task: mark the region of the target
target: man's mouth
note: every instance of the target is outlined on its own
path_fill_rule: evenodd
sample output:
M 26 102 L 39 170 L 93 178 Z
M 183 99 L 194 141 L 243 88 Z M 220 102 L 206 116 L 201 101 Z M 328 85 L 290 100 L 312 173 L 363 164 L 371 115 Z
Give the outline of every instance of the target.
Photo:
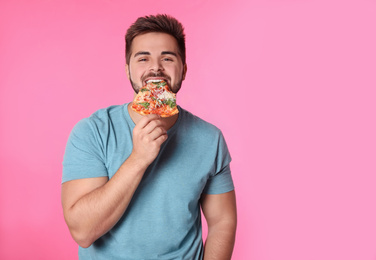
M 144 83 L 145 84 L 152 83 L 153 81 L 153 83 L 165 81 L 167 84 L 167 80 L 163 78 L 149 78 L 145 80 Z

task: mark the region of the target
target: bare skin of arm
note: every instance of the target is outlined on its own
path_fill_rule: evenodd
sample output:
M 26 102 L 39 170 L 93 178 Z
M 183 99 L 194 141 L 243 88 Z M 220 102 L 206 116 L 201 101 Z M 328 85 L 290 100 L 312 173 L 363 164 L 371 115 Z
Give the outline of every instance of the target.
M 204 254 L 204 260 L 230 260 L 231 258 L 235 241 L 235 237 L 237 221 L 235 193 L 235 191 L 213 195 L 208 195 L 204 194 L 201 199 L 201 206 L 208 225 L 208 235 L 205 243 Z
M 111 229 L 119 220 L 126 210 L 147 168 L 154 160 L 158 154 L 162 143 L 167 139 L 167 133 L 163 122 L 158 115 L 148 115 L 140 119 L 133 130 L 133 149 L 131 154 L 110 180 L 106 177 L 79 179 L 66 182 L 62 184 L 62 203 L 65 220 L 73 238 L 82 247 L 88 247 L 95 241 Z

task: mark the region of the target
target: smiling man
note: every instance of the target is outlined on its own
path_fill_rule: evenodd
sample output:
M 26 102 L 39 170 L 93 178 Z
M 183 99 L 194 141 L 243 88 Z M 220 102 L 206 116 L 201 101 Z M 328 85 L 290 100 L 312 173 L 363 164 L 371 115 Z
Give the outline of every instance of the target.
M 231 158 L 221 131 L 214 126 L 202 120 L 180 107 L 178 114 L 165 118 L 155 115 L 142 116 L 131 109 L 132 102 L 119 106 L 114 106 L 99 110 L 91 116 L 80 121 L 72 131 L 67 144 L 63 164 L 62 202 L 65 219 L 72 236 L 79 246 L 79 259 L 182 259 L 186 260 L 199 259 L 231 259 L 235 239 L 236 223 L 236 208 L 234 188 L 229 165 Z M 175 19 L 166 15 L 140 17 L 128 30 L 126 36 L 126 73 L 136 94 L 149 81 L 165 81 L 174 93 L 178 93 L 186 74 L 187 68 L 185 54 L 185 38 L 182 25 Z M 201 237 L 201 208 L 208 225 L 208 235 L 204 244 Z
M 131 53 L 126 65 L 127 76 L 130 80 L 134 90 L 138 92 L 141 87 L 146 84 L 146 81 L 152 79 L 165 79 L 170 86 L 173 92 L 177 93 L 180 89 L 183 80 L 184 80 L 187 68 L 186 64 L 182 60 L 179 54 L 178 46 L 174 37 L 165 33 L 152 32 L 144 34 L 138 36 L 133 39 Z

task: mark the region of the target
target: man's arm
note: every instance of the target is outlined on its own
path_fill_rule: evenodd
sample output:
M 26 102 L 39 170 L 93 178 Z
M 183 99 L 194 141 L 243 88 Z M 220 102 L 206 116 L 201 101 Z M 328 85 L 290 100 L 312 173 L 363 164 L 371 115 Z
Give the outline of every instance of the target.
M 208 225 L 208 235 L 205 243 L 204 254 L 204 260 L 230 260 L 234 245 L 237 221 L 236 206 L 235 191 L 231 191 L 226 193 L 213 195 L 204 194 L 201 199 L 201 206 Z
M 89 247 L 92 243 L 111 229 L 118 221 L 124 213 L 147 168 L 154 160 L 158 154 L 162 143 L 168 138 L 162 122 L 157 115 L 144 116 L 135 127 L 133 133 L 133 149 L 131 155 L 121 166 L 110 180 L 106 177 L 79 179 L 66 182 L 62 184 L 62 203 L 65 220 L 73 238 L 82 247 Z

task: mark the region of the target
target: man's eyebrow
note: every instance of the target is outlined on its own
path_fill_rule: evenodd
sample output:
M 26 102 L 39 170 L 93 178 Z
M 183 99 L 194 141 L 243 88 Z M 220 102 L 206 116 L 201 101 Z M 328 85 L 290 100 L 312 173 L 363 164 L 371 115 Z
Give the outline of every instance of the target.
M 169 51 L 165 51 L 161 52 L 161 55 L 172 55 L 177 57 L 178 56 L 175 52 Z
M 142 55 L 151 55 L 150 52 L 145 51 L 142 51 L 135 53 L 134 56 L 135 57 Z

